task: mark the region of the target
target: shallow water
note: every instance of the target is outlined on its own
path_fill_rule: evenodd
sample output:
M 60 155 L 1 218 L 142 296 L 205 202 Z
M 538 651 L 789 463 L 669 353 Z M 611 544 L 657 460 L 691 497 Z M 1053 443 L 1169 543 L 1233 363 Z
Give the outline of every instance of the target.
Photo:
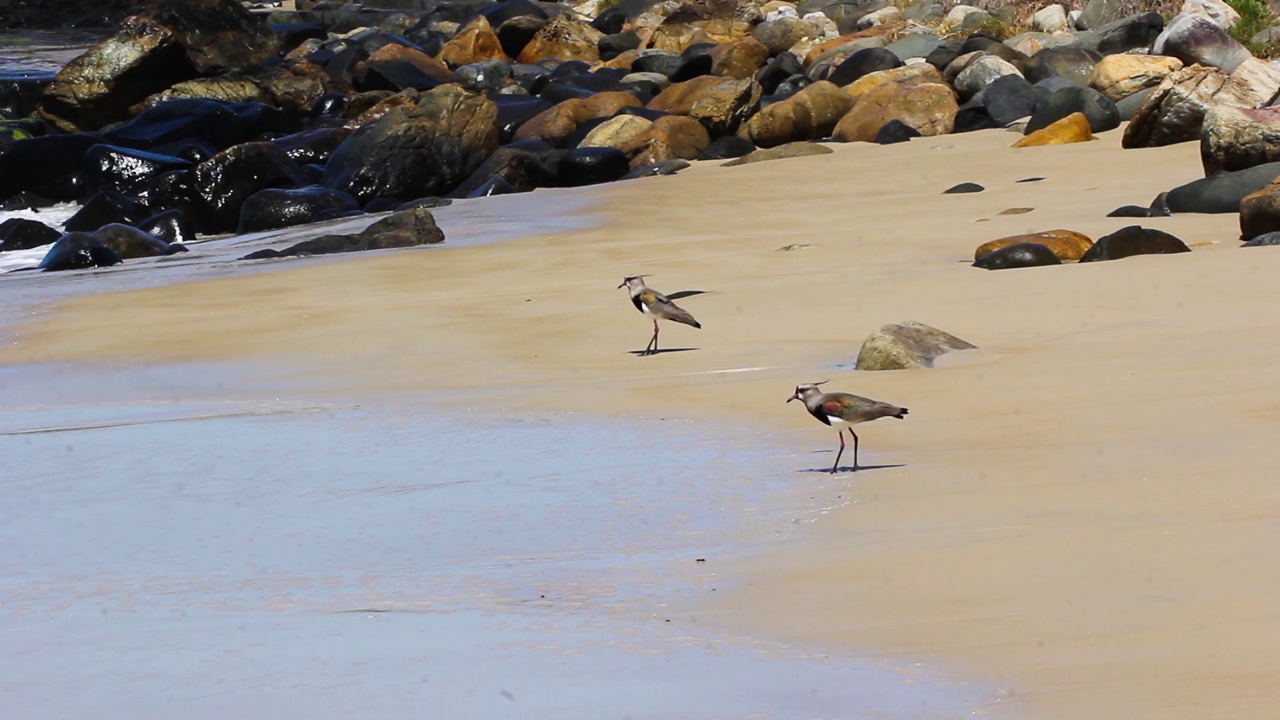
M 706 632 L 680 605 L 721 585 L 715 559 L 794 539 L 797 524 L 816 517 L 841 488 L 794 470 L 803 459 L 771 451 L 766 438 L 716 437 L 687 422 L 464 410 L 447 413 L 428 395 L 386 401 L 328 402 L 262 395 L 249 378 L 222 368 L 94 368 L 44 366 L 0 369 L 0 385 L 9 391 L 0 418 L 0 581 L 0 705 L 25 717 L 402 717 L 414 713 L 448 717 L 816 718 L 955 717 L 981 701 L 981 691 L 921 675 L 911 663 L 891 667 Z M 752 468 L 749 482 L 735 469 Z

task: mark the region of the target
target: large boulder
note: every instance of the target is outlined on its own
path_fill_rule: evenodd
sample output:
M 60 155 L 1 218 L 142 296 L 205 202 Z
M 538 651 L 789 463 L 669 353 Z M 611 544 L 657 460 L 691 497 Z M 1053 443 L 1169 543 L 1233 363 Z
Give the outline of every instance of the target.
M 1120 122 L 1118 109 L 1113 101 L 1094 89 L 1077 85 L 1071 85 L 1053 93 L 1044 104 L 1038 107 L 1030 119 L 1024 133 L 1029 134 L 1049 126 L 1075 113 L 1081 113 L 1087 118 L 1091 132 L 1103 132 L 1117 128 Z
M 456 85 L 443 85 L 426 93 L 416 105 L 394 109 L 375 122 L 360 127 L 334 152 L 325 169 L 321 185 L 350 193 L 363 202 L 379 197 L 408 199 L 445 194 L 471 174 L 498 145 L 496 106 L 486 98 L 468 92 Z
M 833 131 L 833 138 L 847 142 L 859 141 L 873 142 L 882 128 L 896 120 L 913 129 L 920 135 L 930 136 L 947 134 L 952 131 L 958 107 L 953 90 L 947 84 L 926 82 L 906 85 L 894 83 L 883 84 L 858 98 L 852 109 L 839 121 Z
M 1144 102 L 1126 128 L 1122 140 L 1123 147 L 1128 148 L 1163 146 L 1198 139 L 1201 133 L 1203 119 L 1215 96 L 1225 85 L 1227 76 L 1215 68 L 1193 65 L 1169 74 Z
M 94 145 L 86 154 L 82 170 L 85 190 L 92 193 L 102 190 L 110 190 L 137 197 L 143 195 L 150 180 L 159 173 L 189 168 L 193 163 L 181 158 L 106 144 Z
M 537 139 L 556 147 L 563 147 L 581 124 L 589 120 L 612 116 L 625 107 L 638 107 L 642 104 L 634 95 L 624 92 L 601 92 L 586 98 L 571 98 L 542 111 L 519 126 L 512 138 L 517 141 Z
M 853 105 L 853 99 L 840 87 L 825 81 L 818 81 L 784 100 L 766 106 L 748 120 L 740 133 L 759 147 L 766 148 L 798 140 L 811 140 L 830 136 L 836 124 Z
M 233 146 L 195 167 L 193 174 L 196 191 L 208 211 L 214 227 L 221 231 L 231 231 L 237 226 L 243 202 L 254 193 L 267 188 L 295 188 L 308 184 L 308 176 L 288 156 L 281 148 L 269 142 L 259 141 Z
M 1066 144 L 1090 141 L 1096 139 L 1092 134 L 1089 121 L 1083 113 L 1076 112 L 1045 127 L 1029 134 L 1014 143 L 1011 147 L 1018 148 Z
M 242 259 L 258 259 L 353 252 L 381 249 L 402 248 L 441 243 L 445 238 L 428 209 L 417 207 L 398 211 L 372 224 L 360 233 L 352 235 L 328 235 L 300 242 L 283 250 L 265 249 L 247 255 Z
M 572 18 L 568 13 L 558 16 L 541 27 L 520 53 L 518 61 L 522 63 L 533 64 L 545 58 L 552 58 L 564 61 L 579 60 L 590 63 L 601 61 L 598 44 L 604 35 L 589 24 Z
M 1243 198 L 1266 187 L 1280 176 L 1280 162 L 1273 162 L 1234 172 L 1222 172 L 1181 185 L 1161 194 L 1152 204 L 1153 208 L 1166 213 L 1234 213 L 1239 211 Z
M 1096 51 L 1104 55 L 1126 53 L 1132 50 L 1147 50 L 1164 29 L 1165 25 L 1163 17 L 1157 12 L 1150 12 L 1145 14 L 1119 18 L 1094 29 L 1075 35 L 1076 42 L 1080 47 Z
M 1252 56 L 1244 46 L 1229 35 L 1221 26 L 1202 16 L 1182 14 L 1175 17 L 1156 39 L 1152 46 L 1152 54 L 1176 57 L 1187 65 L 1198 64 L 1218 68 L 1227 73 L 1234 71 L 1240 64 Z
M 1267 233 L 1280 231 L 1280 183 L 1274 182 L 1244 197 L 1239 205 L 1239 222 L 1242 240 L 1248 240 Z
M 937 357 L 952 351 L 973 349 L 977 346 L 939 329 L 914 321 L 909 321 L 902 323 L 885 325 L 865 339 L 858 355 L 856 370 L 887 370 L 932 367 Z
M 241 206 L 236 232 L 240 234 L 311 223 L 321 214 L 325 217 L 335 216 L 359 208 L 357 200 L 348 193 L 324 187 L 310 186 L 295 189 L 271 188 L 261 190 L 248 197 Z
M 620 114 L 603 122 L 591 129 L 583 139 L 576 146 L 580 148 L 597 147 L 603 147 L 620 149 L 624 147 L 648 127 L 653 121 L 630 114 Z
M 251 14 L 236 0 L 166 0 L 126 20 L 115 33 L 66 65 L 46 90 L 38 113 L 64 130 L 92 129 L 127 118 L 131 106 L 181 81 L 227 71 L 250 68 L 278 54 L 279 38 L 269 30 L 262 17 Z
M 1205 114 L 1201 139 L 1201 159 L 1206 177 L 1221 171 L 1236 171 L 1280 160 L 1280 106 L 1254 109 L 1229 105 L 1215 105 Z
M 1164 231 L 1134 225 L 1126 227 L 1100 238 L 1080 259 L 1079 263 L 1114 260 L 1137 255 L 1150 254 L 1168 254 L 1190 252 L 1189 248 L 1178 238 Z
M 1183 68 L 1183 63 L 1176 58 L 1159 56 L 1128 54 L 1107 55 L 1097 64 L 1088 80 L 1088 85 L 1094 88 L 1113 101 L 1118 101 L 1144 89 L 1157 86 L 1171 73 Z
M 68 232 L 60 237 L 49 249 L 37 268 L 44 271 L 58 271 L 96 267 L 104 267 L 118 264 L 123 261 L 118 254 L 89 233 L 83 232 Z
M 718 135 L 734 132 L 742 122 L 754 112 L 761 95 L 760 85 L 753 80 L 726 78 L 708 75 L 673 84 L 649 101 L 647 108 L 672 114 L 687 115 L 701 121 L 711 133 Z
M 694 160 L 710 145 L 711 139 L 705 127 L 693 118 L 676 115 L 667 115 L 657 119 L 622 148 L 630 162 L 630 167 L 634 169 L 672 159 Z

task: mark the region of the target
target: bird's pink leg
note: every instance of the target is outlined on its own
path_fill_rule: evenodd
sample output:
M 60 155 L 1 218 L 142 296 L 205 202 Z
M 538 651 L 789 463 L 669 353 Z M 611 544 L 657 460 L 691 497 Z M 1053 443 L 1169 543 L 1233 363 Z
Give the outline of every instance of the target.
M 837 471 L 839 461 L 845 447 L 845 442 L 843 434 L 843 429 L 837 433 L 840 441 L 840 445 L 835 462 L 830 472 L 834 475 Z
M 653 320 L 654 326 L 654 332 L 651 343 L 652 345 L 652 350 L 650 354 L 657 354 L 658 350 L 658 345 L 659 327 L 658 323 L 656 319 Z

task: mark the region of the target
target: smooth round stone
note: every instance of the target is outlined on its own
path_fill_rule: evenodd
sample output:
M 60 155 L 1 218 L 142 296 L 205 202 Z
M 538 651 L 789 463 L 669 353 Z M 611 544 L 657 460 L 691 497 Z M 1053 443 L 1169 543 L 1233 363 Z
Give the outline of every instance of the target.
M 1061 265 L 1062 261 L 1047 246 L 1036 243 L 1016 243 L 983 255 L 973 263 L 974 267 L 991 270 L 1033 267 L 1052 265 Z
M 953 186 L 943 191 L 943 194 L 959 194 L 976 193 L 984 191 L 985 187 L 979 184 L 971 182 L 964 182 Z

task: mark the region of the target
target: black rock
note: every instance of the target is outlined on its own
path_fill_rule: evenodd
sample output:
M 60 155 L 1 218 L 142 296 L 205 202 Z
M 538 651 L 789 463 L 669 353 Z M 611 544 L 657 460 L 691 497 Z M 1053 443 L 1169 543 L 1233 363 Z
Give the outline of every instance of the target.
M 131 224 L 146 216 L 146 210 L 134 199 L 114 191 L 101 191 L 92 196 L 75 214 L 64 223 L 65 230 L 69 232 L 77 231 L 92 232 L 105 225 L 113 223 Z
M 68 232 L 56 241 L 36 268 L 45 271 L 57 271 L 111 266 L 123 262 L 119 255 L 96 238 L 86 232 Z
M 56 76 L 54 71 L 30 70 L 8 70 L 0 71 L 0 118 L 24 118 L 33 115 L 44 90 Z
M 443 242 L 445 236 L 436 224 L 429 210 L 422 207 L 415 207 L 399 211 L 374 223 L 357 235 L 331 235 L 300 242 L 282 251 L 264 250 L 255 252 L 241 259 L 256 259 L 289 256 L 340 253 L 380 249 L 409 247 Z
M 468 198 L 473 198 L 488 197 L 498 195 L 513 194 L 522 192 L 501 176 L 496 176 L 490 178 L 485 182 L 466 196 Z
M 735 135 L 726 135 L 715 139 L 697 159 L 702 160 L 732 159 L 746 155 L 756 149 L 755 145 L 749 140 Z
M 657 176 L 673 175 L 679 171 L 687 168 L 691 165 L 688 161 L 676 158 L 672 158 L 633 169 L 620 179 L 625 180 Z
M 963 38 L 953 38 L 940 44 L 926 56 L 925 61 L 941 72 L 962 54 L 962 50 L 967 40 Z
M 1165 254 L 1191 252 L 1189 248 L 1178 238 L 1166 232 L 1134 225 L 1126 227 L 1099 239 L 1085 253 L 1080 259 L 1080 263 L 1113 260 L 1136 255 L 1149 254 Z
M 880 128 L 873 142 L 879 144 L 894 144 L 908 141 L 911 139 L 922 135 L 919 130 L 897 119 L 893 119 Z
M 467 178 L 450 192 L 451 196 L 460 198 L 473 197 L 481 188 L 492 184 L 493 178 L 500 177 L 511 188 L 509 192 L 526 192 L 553 184 L 556 173 L 555 166 L 563 152 L 558 150 L 542 151 L 528 150 L 507 146 L 495 151 Z
M 1273 162 L 1234 172 L 1223 172 L 1176 187 L 1163 194 L 1152 206 L 1161 206 L 1173 213 L 1234 213 L 1239 211 L 1240 204 L 1244 197 L 1265 187 L 1280 176 L 1280 162 Z
M 873 47 L 860 50 L 854 53 L 832 69 L 825 79 L 839 86 L 845 86 L 871 73 L 900 67 L 903 63 L 894 53 L 886 49 Z
M 1083 113 L 1089 122 L 1091 131 L 1096 133 L 1118 128 L 1120 122 L 1119 113 L 1114 102 L 1095 89 L 1081 86 L 1073 86 L 1059 90 L 1051 95 L 1043 107 L 1039 107 L 1028 123 L 1025 133 L 1029 134 L 1043 128 L 1076 112 Z
M 11 218 L 0 224 L 0 252 L 28 249 L 52 243 L 60 237 L 62 233 L 37 221 L 23 218 Z
M 174 208 L 158 213 L 135 224 L 137 228 L 170 244 L 177 244 L 189 242 L 196 239 L 196 234 L 186 216 L 181 210 Z
M 1106 215 L 1108 217 L 1151 217 L 1150 210 L 1141 206 L 1131 205 L 1126 205 L 1117 208 Z
M 288 122 L 281 110 L 259 103 L 230 103 L 207 99 L 179 98 L 159 103 L 147 109 L 132 119 L 104 132 L 103 136 L 111 145 L 148 150 L 199 140 L 218 150 L 254 139 L 267 132 L 279 132 L 287 130 Z
M 779 86 L 793 77 L 800 76 L 807 78 L 804 74 L 804 68 L 799 59 L 789 52 L 783 52 L 767 62 L 757 73 L 755 77 L 756 82 L 760 85 L 763 95 L 771 95 L 776 94 Z
M 557 185 L 575 187 L 610 182 L 624 177 L 630 170 L 627 157 L 622 151 L 615 148 L 595 147 L 577 148 L 565 152 L 560 156 L 555 179 Z
M 192 162 L 176 157 L 101 143 L 90 148 L 85 156 L 82 172 L 85 190 L 91 192 L 110 190 L 137 197 L 146 202 L 145 193 L 148 184 L 153 177 L 164 172 L 191 168 Z
M 973 263 L 974 267 L 991 270 L 1033 267 L 1052 265 L 1061 265 L 1062 261 L 1047 246 L 1037 243 L 1017 243 L 988 253 L 979 258 Z
M 995 123 L 993 119 L 985 108 L 981 106 L 971 106 L 960 109 L 956 115 L 953 128 L 953 133 L 961 133 L 1001 127 Z
M 413 200 L 402 204 L 394 209 L 397 210 L 404 210 L 416 208 L 431 208 L 448 206 L 452 204 L 453 200 L 449 198 L 439 197 L 426 197 Z
M 632 72 L 648 72 L 660 74 L 669 78 L 677 72 L 685 61 L 678 53 L 655 50 L 648 50 L 641 53 L 632 63 L 630 68 Z
M 281 148 L 290 159 L 302 165 L 323 165 L 352 132 L 351 128 L 341 127 L 323 127 L 272 139 L 271 142 Z
M 193 169 L 195 189 L 207 208 L 218 231 L 230 231 L 236 228 L 240 218 L 241 206 L 248 197 L 266 188 L 294 188 L 306 185 L 309 179 L 280 147 L 270 142 L 250 142 L 231 147 Z
M 606 35 L 598 41 L 597 47 L 603 59 L 610 59 L 624 52 L 637 49 L 640 44 L 640 38 L 636 30 L 628 30 Z
M 1157 12 L 1150 12 L 1145 14 L 1121 18 L 1086 32 L 1079 33 L 1077 42 L 1081 47 L 1094 50 L 1103 55 L 1123 53 L 1130 50 L 1150 48 L 1165 26 L 1163 17 Z
M 539 97 L 511 95 L 495 95 L 490 98 L 497 107 L 497 124 L 501 144 L 509 142 L 518 128 L 534 116 L 551 107 L 552 103 Z
M 964 182 L 953 186 L 943 191 L 943 194 L 957 194 L 976 193 L 984 191 L 985 187 L 977 183 L 969 182 Z
M 240 209 L 239 221 L 236 230 L 238 234 L 305 224 L 314 221 L 316 214 L 327 211 L 341 213 L 360 208 L 356 198 L 345 192 L 316 186 L 293 189 L 271 188 L 258 191 L 246 199 Z
M 692 45 L 681 54 L 681 64 L 669 77 L 673 83 L 683 82 L 696 77 L 711 74 L 713 63 L 713 57 L 704 50 Z
M 1050 93 L 1034 86 L 1024 78 L 1014 73 L 997 78 L 980 93 L 981 103 L 994 126 L 1003 127 L 1021 118 L 1033 115 L 1038 107 L 1048 101 Z
M 50 135 L 17 140 L 0 145 L 0 198 L 7 198 L 25 190 L 57 200 L 77 200 L 81 183 L 79 179 L 84 157 L 90 148 L 102 142 L 102 136 L 91 133 L 74 133 Z
M 27 210 L 37 210 L 50 207 L 58 203 L 52 199 L 26 191 L 21 191 L 0 202 L 0 211 Z

